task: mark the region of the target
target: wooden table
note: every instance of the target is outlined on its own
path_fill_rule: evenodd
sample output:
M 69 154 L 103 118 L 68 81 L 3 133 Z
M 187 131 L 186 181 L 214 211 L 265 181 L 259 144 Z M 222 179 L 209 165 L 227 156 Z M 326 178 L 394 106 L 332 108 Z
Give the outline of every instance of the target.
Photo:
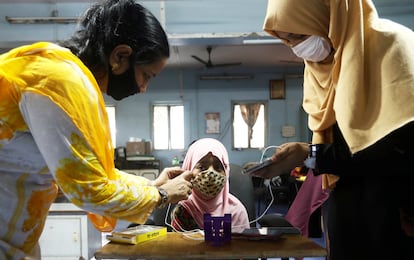
M 111 242 L 105 245 L 95 253 L 95 259 L 189 259 L 193 260 L 200 259 L 213 259 L 268 258 L 307 257 L 323 257 L 327 255 L 326 249 L 321 247 L 311 240 L 301 235 L 286 234 L 281 236 L 279 240 L 263 240 L 259 241 L 238 239 L 234 239 L 223 245 L 217 246 L 207 243 L 202 240 L 193 240 L 186 238 L 181 234 L 172 232 L 168 232 L 166 236 L 161 237 L 135 245 L 120 244 Z

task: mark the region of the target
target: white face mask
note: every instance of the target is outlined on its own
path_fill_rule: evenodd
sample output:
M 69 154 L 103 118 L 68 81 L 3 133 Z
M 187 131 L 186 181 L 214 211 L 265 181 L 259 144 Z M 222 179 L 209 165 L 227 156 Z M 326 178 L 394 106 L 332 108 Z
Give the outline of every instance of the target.
M 292 48 L 293 52 L 299 57 L 305 60 L 314 62 L 318 62 L 322 61 L 327 58 L 331 51 L 331 47 L 329 43 L 325 38 L 318 36 L 314 36 L 312 35 L 302 42 L 293 47 Z

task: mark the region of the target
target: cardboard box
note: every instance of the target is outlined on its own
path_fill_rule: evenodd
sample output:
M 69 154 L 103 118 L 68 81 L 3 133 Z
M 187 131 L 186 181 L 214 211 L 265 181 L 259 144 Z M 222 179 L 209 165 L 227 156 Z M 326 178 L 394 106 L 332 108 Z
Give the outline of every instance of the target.
M 135 141 L 131 142 L 127 142 L 126 145 L 126 152 L 127 156 L 142 155 L 150 155 L 152 152 L 151 142 L 145 141 Z

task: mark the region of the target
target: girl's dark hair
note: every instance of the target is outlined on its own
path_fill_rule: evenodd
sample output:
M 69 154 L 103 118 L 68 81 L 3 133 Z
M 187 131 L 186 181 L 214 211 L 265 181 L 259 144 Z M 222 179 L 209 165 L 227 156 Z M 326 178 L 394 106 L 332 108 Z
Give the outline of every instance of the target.
M 61 45 L 68 48 L 84 62 L 87 67 L 92 70 L 108 67 L 108 58 L 112 50 L 119 44 L 128 44 L 133 50 L 132 61 L 139 64 L 147 64 L 155 62 L 164 58 L 168 58 L 170 54 L 167 36 L 159 22 L 151 12 L 133 0 L 107 0 L 95 4 L 86 11 L 79 24 L 80 28 L 76 32 L 70 39 L 61 43 Z

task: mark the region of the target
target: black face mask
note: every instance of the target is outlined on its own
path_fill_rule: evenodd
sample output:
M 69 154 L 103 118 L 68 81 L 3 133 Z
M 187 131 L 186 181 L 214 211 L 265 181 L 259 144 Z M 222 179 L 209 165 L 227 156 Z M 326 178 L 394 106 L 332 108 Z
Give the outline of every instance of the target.
M 108 81 L 107 94 L 112 97 L 116 100 L 120 100 L 129 96 L 140 92 L 139 88 L 135 79 L 134 66 L 130 66 L 128 70 L 122 74 L 118 75 L 114 75 L 111 69 L 108 77 Z

